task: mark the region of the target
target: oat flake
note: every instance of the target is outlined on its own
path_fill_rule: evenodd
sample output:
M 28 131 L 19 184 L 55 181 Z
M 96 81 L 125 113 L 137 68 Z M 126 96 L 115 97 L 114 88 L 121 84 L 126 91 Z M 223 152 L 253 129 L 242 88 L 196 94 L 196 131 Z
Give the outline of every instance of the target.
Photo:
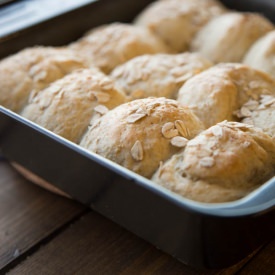
M 212 129 L 211 129 L 214 136 L 218 137 L 222 137 L 223 135 L 223 131 L 222 127 L 221 127 L 217 125 L 217 126 L 212 127 Z
M 134 160 L 139 161 L 141 161 L 143 158 L 143 150 L 141 142 L 138 140 L 137 140 L 131 149 L 131 154 Z
M 161 130 L 164 137 L 167 138 L 172 138 L 176 136 L 178 136 L 178 131 L 179 130 L 175 129 L 174 123 L 170 122 L 163 124 L 162 130 Z
M 251 112 L 247 107 L 243 106 L 240 111 L 242 117 L 247 117 L 251 116 Z
M 180 136 L 175 136 L 177 137 L 173 137 L 171 140 L 171 144 L 176 147 L 181 147 L 179 148 L 185 147 L 188 141 L 189 140 L 185 138 Z
M 214 158 L 210 157 L 206 157 L 202 158 L 199 162 L 199 164 L 203 167 L 213 167 L 215 163 L 215 162 Z
M 181 120 L 176 120 L 175 122 L 175 126 L 178 131 L 179 132 L 181 136 L 186 137 L 190 136 L 189 135 L 188 131 L 183 121 Z
M 98 102 L 102 103 L 105 103 L 109 101 L 110 99 L 110 95 L 106 93 L 102 92 L 98 92 L 100 91 L 92 93 L 96 96 L 96 97 L 98 101 Z
M 146 116 L 146 114 L 142 113 L 134 113 L 127 117 L 127 119 L 126 119 L 128 123 L 134 123 Z
M 106 114 L 109 110 L 106 106 L 102 105 L 97 105 L 94 109 L 96 112 L 102 115 Z

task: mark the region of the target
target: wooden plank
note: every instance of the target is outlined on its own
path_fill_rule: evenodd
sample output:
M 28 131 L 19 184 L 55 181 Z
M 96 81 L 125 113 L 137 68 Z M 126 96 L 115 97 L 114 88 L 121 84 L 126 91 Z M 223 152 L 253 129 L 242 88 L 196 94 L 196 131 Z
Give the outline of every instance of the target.
M 32 248 L 59 228 L 84 212 L 84 207 L 72 201 L 53 194 L 38 187 L 24 179 L 7 163 L 2 160 L 0 163 L 0 274 L 2 268 L 6 267 L 19 257 L 22 258 L 25 252 Z
M 66 227 L 51 239 L 47 239 L 40 248 L 10 271 L 11 274 L 132 274 L 185 274 L 189 275 L 198 274 L 210 275 L 214 274 L 231 275 L 242 269 L 247 270 L 255 261 L 247 262 L 255 255 L 252 255 L 238 264 L 230 268 L 216 271 L 199 271 L 186 266 L 168 255 L 158 250 L 151 245 L 98 214 L 91 212 L 75 222 L 72 226 Z M 0 261 L 1 267 L 6 266 L 10 267 L 9 263 L 14 263 L 19 255 L 33 249 L 39 243 L 65 224 L 69 222 L 84 211 L 82 207 L 75 203 L 45 191 L 23 180 L 7 163 L 0 163 Z M 258 270 L 262 270 L 262 260 L 260 254 L 256 258 L 258 262 Z M 267 258 L 274 253 L 275 244 L 267 252 Z M 250 274 L 265 274 L 261 272 L 253 273 L 253 267 Z M 267 262 L 272 266 L 271 258 Z
M 275 239 L 267 245 L 255 256 L 251 262 L 242 269 L 241 270 L 238 274 L 240 275 L 261 274 L 271 275 L 275 275 Z
M 244 264 L 244 262 L 229 269 L 217 271 L 199 271 L 186 266 L 170 256 L 158 250 L 151 245 L 144 241 L 98 214 L 90 212 L 72 225 L 30 257 L 12 270 L 9 274 L 18 274 L 22 275 L 27 274 L 60 274 L 64 275 L 69 274 L 121 274 L 125 275 L 146 274 L 181 274 L 192 275 L 203 274 L 207 275 L 214 274 L 235 274 L 238 269 Z

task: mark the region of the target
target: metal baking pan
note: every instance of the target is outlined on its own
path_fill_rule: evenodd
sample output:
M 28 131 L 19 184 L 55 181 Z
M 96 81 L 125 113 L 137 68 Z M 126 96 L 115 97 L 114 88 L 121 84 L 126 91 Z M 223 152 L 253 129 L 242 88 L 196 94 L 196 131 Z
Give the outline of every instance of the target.
M 243 199 L 231 203 L 209 204 L 199 203 L 183 198 L 132 172 L 114 163 L 84 149 L 0 106 L 0 154 L 4 155 L 8 160 L 16 162 L 70 195 L 74 199 L 88 206 L 183 262 L 196 267 L 211 268 L 224 268 L 236 263 L 260 246 L 275 236 L 275 182 L 274 178 Z M 5 56 L 24 47 L 37 44 L 52 45 L 61 45 L 79 37 L 87 30 L 100 24 L 115 21 L 129 21 L 143 8 L 151 1 L 101 0 L 97 1 L 77 1 L 78 5 L 57 14 L 48 16 L 17 31 L 16 29 L 4 35 L 0 35 L 0 55 Z M 268 2 L 260 1 L 263 5 L 261 11 L 275 9 L 274 4 L 268 7 Z M 20 1 L 13 4 L 27 3 L 32 1 Z

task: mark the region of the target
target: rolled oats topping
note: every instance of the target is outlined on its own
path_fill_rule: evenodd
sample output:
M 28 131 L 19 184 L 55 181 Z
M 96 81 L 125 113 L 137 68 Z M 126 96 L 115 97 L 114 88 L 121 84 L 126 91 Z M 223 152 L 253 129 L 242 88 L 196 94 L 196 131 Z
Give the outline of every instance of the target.
M 37 101 L 39 106 L 40 110 L 44 110 L 48 107 L 49 107 L 52 101 L 52 98 L 50 97 L 44 97 L 42 98 L 41 98 Z
M 182 75 L 179 77 L 177 77 L 175 82 L 178 83 L 182 83 L 186 82 L 186 81 L 194 76 L 194 74 L 190 72 L 188 73 L 187 73 L 183 75 Z
M 202 158 L 199 162 L 200 166 L 204 167 L 208 167 L 209 168 L 214 166 L 215 165 L 215 161 L 213 157 L 206 157 Z
M 180 136 L 175 136 L 177 137 L 173 137 L 171 140 L 171 144 L 176 147 L 182 148 L 185 147 L 188 141 L 189 140 L 185 138 Z
M 275 98 L 274 96 L 266 95 L 262 95 L 261 98 L 260 102 L 262 102 L 260 103 L 266 107 L 268 107 L 272 105 L 275 105 Z
M 211 128 L 211 129 L 214 136 L 218 137 L 222 137 L 223 135 L 223 128 L 218 125 L 214 126 Z
M 102 115 L 106 114 L 109 110 L 105 105 L 97 105 L 94 109 L 96 112 Z
M 135 113 L 130 115 L 127 117 L 127 122 L 130 123 L 134 123 L 138 121 L 147 115 L 143 113 Z
M 170 138 L 174 138 L 172 137 L 178 136 L 179 132 L 178 131 L 175 127 L 174 123 L 172 122 L 167 122 L 169 123 L 165 123 L 162 128 L 162 133 L 164 137 L 169 139 Z
M 93 92 L 99 103 L 105 103 L 109 101 L 111 97 L 110 96 L 109 94 L 104 92 L 96 91 L 97 92 Z
M 186 126 L 185 127 L 185 123 L 181 120 L 176 120 L 175 122 L 175 126 L 181 136 L 185 137 L 189 137 L 189 132 Z
M 246 117 L 248 118 L 244 118 L 242 121 L 242 123 L 253 125 L 254 123 L 253 124 L 253 119 L 250 117 Z
M 134 160 L 138 161 L 142 161 L 144 154 L 142 145 L 140 141 L 138 139 L 134 144 L 132 148 L 131 149 L 131 154 Z
M 110 90 L 114 88 L 113 82 L 112 81 L 107 79 L 108 80 L 104 79 L 104 81 L 102 81 L 99 83 L 102 88 L 102 89 L 106 90 Z
M 251 112 L 250 109 L 245 106 L 242 106 L 240 110 L 241 117 L 247 117 L 251 116 Z
M 255 100 L 251 99 L 250 100 L 246 102 L 243 106 L 247 107 L 250 111 L 252 111 L 256 109 L 259 105 L 259 102 Z

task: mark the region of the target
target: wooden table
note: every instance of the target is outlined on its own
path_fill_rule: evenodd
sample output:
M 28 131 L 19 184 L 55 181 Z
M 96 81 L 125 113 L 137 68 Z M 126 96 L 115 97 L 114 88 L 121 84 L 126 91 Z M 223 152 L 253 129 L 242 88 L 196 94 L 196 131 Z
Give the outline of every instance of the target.
M 73 201 L 53 194 L 38 187 L 24 179 L 4 160 L 0 160 L 0 274 L 97 274 L 203 274 L 247 274 L 264 275 L 275 274 L 275 239 L 236 265 L 227 269 L 213 271 L 199 271 L 186 266 L 169 256 L 117 225 L 98 214 Z

